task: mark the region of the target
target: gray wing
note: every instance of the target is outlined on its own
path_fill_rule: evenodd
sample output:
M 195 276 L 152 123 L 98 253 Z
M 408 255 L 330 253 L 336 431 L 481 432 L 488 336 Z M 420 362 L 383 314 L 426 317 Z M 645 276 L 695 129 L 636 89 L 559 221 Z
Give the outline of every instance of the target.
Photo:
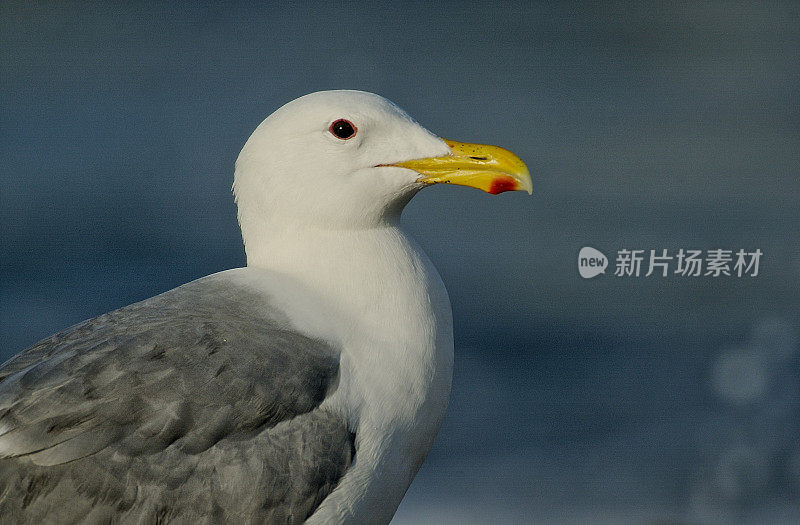
M 0 516 L 18 523 L 69 522 L 302 522 L 335 487 L 354 457 L 354 437 L 339 416 L 318 407 L 337 385 L 338 353 L 326 343 L 294 332 L 262 298 L 216 275 L 85 322 L 44 340 L 8 361 L 0 370 Z

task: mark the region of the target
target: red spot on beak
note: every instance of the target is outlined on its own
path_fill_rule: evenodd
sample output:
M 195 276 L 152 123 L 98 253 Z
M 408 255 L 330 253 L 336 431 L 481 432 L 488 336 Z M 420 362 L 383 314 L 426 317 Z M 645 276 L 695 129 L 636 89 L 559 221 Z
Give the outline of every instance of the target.
M 514 179 L 510 177 L 501 176 L 494 179 L 491 184 L 489 191 L 489 193 L 495 195 L 507 191 L 513 191 L 517 189 L 518 185 Z

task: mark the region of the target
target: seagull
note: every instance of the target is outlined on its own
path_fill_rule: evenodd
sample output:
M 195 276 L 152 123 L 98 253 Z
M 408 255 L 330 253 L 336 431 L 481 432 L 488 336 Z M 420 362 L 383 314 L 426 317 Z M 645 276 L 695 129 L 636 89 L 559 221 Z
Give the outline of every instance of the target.
M 248 266 L 216 273 L 68 328 L 19 353 L 0 367 L 0 517 L 13 523 L 389 523 L 432 444 L 448 404 L 453 364 L 452 314 L 447 292 L 431 261 L 398 225 L 402 209 L 420 189 L 438 182 L 470 186 L 492 193 L 533 188 L 527 167 L 516 155 L 502 148 L 443 140 L 425 129 L 397 106 L 376 94 L 356 91 L 324 91 L 303 96 L 282 106 L 258 126 L 236 160 L 233 188 Z

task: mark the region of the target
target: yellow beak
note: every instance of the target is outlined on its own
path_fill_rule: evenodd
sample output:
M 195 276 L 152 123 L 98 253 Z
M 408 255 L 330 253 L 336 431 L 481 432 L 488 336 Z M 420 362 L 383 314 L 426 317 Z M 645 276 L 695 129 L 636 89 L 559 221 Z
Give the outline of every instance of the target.
M 532 183 L 528 168 L 520 158 L 513 153 L 501 147 L 487 145 L 463 143 L 443 139 L 451 149 L 451 155 L 426 158 L 400 162 L 392 165 L 413 170 L 423 176 L 418 181 L 426 184 L 449 183 L 477 188 L 492 194 L 497 194 L 505 191 L 522 190 L 532 193 Z

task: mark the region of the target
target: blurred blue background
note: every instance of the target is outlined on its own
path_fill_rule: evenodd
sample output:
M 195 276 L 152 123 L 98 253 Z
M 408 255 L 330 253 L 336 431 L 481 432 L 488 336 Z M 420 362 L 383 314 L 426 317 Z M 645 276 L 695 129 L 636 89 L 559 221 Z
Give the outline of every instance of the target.
M 380 3 L 281 7 L 245 3 L 197 6 L 194 2 L 66 3 L 1 3 L 0 11 L 0 359 L 68 325 L 161 292 L 195 278 L 245 263 L 230 189 L 234 162 L 249 133 L 274 109 L 300 95 L 321 89 L 352 88 L 376 92 L 399 104 L 431 131 L 452 139 L 503 145 L 523 156 L 533 171 L 535 193 L 491 196 L 467 188 L 437 187 L 424 191 L 406 208 L 404 223 L 436 263 L 451 294 L 457 333 L 452 405 L 436 443 L 393 523 L 800 523 L 800 114 L 800 9 L 796 2 L 647 3 Z M 618 249 L 760 249 L 765 252 L 756 278 L 613 277 L 612 273 L 584 281 L 577 272 L 577 252 L 590 245 L 613 257 Z

